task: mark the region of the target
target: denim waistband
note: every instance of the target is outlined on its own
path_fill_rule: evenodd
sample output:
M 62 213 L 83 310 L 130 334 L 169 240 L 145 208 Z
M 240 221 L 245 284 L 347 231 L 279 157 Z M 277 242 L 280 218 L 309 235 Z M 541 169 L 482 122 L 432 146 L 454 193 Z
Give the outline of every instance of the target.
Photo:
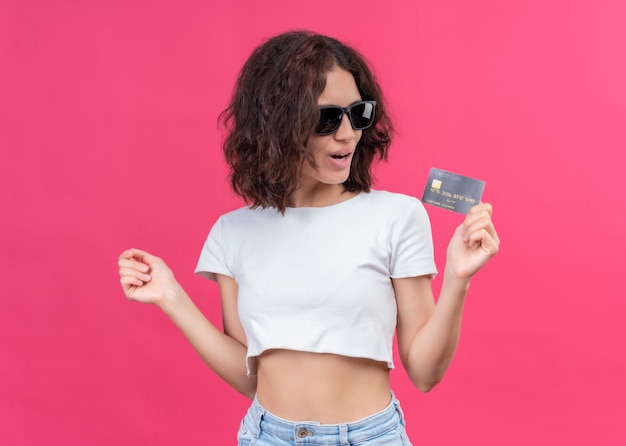
M 381 435 L 402 425 L 404 427 L 404 416 L 398 400 L 392 392 L 390 404 L 384 410 L 362 419 L 353 422 L 336 424 L 323 424 L 313 421 L 292 422 L 279 417 L 269 412 L 262 406 L 255 397 L 247 415 L 248 420 L 254 427 L 257 435 L 262 431 L 282 439 L 298 444 L 315 444 L 322 437 L 326 440 L 334 439 L 338 445 L 345 445 L 367 441 L 369 439 Z

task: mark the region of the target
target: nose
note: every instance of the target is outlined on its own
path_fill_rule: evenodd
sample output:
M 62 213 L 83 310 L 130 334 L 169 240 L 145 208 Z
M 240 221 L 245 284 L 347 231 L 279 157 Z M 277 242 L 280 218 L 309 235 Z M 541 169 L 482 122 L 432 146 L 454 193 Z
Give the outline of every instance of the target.
M 335 139 L 340 140 L 349 140 L 356 137 L 360 134 L 361 130 L 354 130 L 351 123 L 348 115 L 345 112 L 343 115 L 341 124 L 337 131 L 334 134 Z

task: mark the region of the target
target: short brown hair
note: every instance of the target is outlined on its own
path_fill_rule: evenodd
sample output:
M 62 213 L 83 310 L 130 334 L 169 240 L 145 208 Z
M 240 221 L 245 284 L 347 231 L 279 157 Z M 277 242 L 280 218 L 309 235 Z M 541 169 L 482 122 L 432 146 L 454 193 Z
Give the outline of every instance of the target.
M 372 182 L 371 166 L 376 154 L 380 160 L 386 159 L 393 132 L 392 124 L 386 112 L 381 89 L 364 58 L 354 49 L 333 38 L 305 31 L 292 31 L 273 37 L 254 50 L 242 68 L 229 105 L 219 117 L 226 130 L 224 153 L 230 169 L 230 179 L 233 190 L 254 207 L 275 207 L 282 213 L 289 204 L 289 198 L 299 186 L 299 177 L 303 161 L 314 162 L 305 145 L 319 120 L 318 99 L 325 87 L 327 74 L 336 66 L 352 73 L 363 100 L 373 100 L 377 102 L 374 125 L 364 131 L 354 153 L 349 178 L 343 184 L 345 190 L 369 192 Z

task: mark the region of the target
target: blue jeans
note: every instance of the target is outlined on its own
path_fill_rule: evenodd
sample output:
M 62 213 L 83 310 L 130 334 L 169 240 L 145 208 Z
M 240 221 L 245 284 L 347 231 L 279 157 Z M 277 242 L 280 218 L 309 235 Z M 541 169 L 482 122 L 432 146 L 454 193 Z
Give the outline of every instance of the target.
M 302 422 L 291 422 L 278 417 L 270 413 L 261 406 L 255 398 L 240 426 L 238 434 L 238 446 L 271 446 L 316 445 L 339 446 L 343 445 L 354 446 L 364 445 L 371 446 L 412 446 L 406 433 L 404 416 L 398 401 L 392 394 L 392 400 L 389 406 L 380 412 L 360 420 L 353 422 L 341 424 L 323 424 L 308 421 Z

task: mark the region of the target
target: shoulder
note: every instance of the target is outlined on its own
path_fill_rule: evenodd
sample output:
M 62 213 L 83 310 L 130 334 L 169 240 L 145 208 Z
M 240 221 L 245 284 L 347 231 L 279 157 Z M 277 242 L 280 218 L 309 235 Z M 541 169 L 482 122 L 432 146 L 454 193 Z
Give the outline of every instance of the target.
M 423 206 L 420 200 L 413 196 L 400 193 L 381 190 L 372 190 L 368 193 L 364 194 L 363 201 L 369 205 L 373 205 L 382 210 L 388 211 L 392 211 L 400 213 L 410 212 L 416 209 L 423 209 Z
M 264 208 L 258 207 L 254 208 L 250 206 L 244 206 L 225 213 L 220 216 L 218 220 L 231 224 L 235 224 L 239 222 L 243 222 L 248 223 L 256 219 L 279 217 L 282 215 L 274 208 Z
M 413 196 L 394 192 L 372 190 L 365 201 L 370 201 L 367 206 L 370 210 L 370 214 L 376 215 L 375 219 L 380 220 L 384 226 L 388 228 L 391 233 L 397 233 L 402 234 L 407 232 L 410 227 L 410 232 L 430 232 L 430 219 L 427 212 L 422 203 L 419 199 Z
M 230 234 L 239 234 L 242 232 L 249 232 L 251 228 L 255 228 L 259 229 L 263 227 L 274 225 L 282 219 L 282 214 L 275 208 L 266 208 L 246 206 L 224 213 L 220 216 L 214 225 L 220 227 L 223 232 Z

